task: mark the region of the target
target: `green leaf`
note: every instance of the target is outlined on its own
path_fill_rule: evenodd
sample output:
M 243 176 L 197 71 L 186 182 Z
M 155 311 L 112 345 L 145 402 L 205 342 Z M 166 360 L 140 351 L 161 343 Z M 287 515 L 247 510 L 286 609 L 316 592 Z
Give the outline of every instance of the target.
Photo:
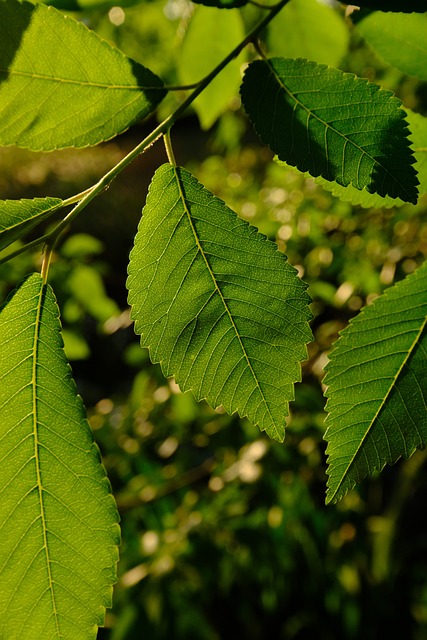
M 141 335 L 141 345 L 149 347 L 152 362 L 160 362 L 165 376 L 174 376 L 183 391 L 191 389 L 198 400 L 204 398 L 215 408 L 221 403 L 226 411 L 248 418 L 275 439 L 282 440 L 284 436 L 284 421 L 293 392 L 294 382 L 300 380 L 300 361 L 306 358 L 306 344 L 312 337 L 307 321 L 310 317 L 306 287 L 284 255 L 279 253 L 275 245 L 242 220 L 221 201 L 208 191 L 186 170 L 163 164 L 154 176 L 131 254 L 127 286 L 137 333 Z
M 267 37 L 268 52 L 274 56 L 283 56 L 291 58 L 305 58 L 333 66 L 338 66 L 348 49 L 349 31 L 344 21 L 333 8 L 314 0 L 291 0 L 280 12 L 268 26 Z
M 338 501 L 345 493 L 364 477 L 382 469 L 386 463 L 393 464 L 401 456 L 408 458 L 416 449 L 427 445 L 427 377 L 426 373 L 427 353 L 427 261 L 416 272 L 389 289 L 372 304 L 364 308 L 342 333 L 331 355 L 324 381 L 327 386 L 328 410 L 326 438 L 329 470 L 327 502 Z
M 72 146 L 85 147 L 110 139 L 153 111 L 165 94 L 162 81 L 149 70 L 124 56 L 119 50 L 110 46 L 82 23 L 62 14 L 52 7 L 13 0 L 0 0 L 0 144 L 26 147 L 35 150 L 50 150 Z
M 32 200 L 24 200 L 16 201 L 12 200 L 0 201 L 0 250 L 6 247 L 43 221 L 50 217 L 56 211 L 62 206 L 63 202 L 60 198 L 36 198 Z
M 422 15 L 416 14 L 399 14 L 361 11 L 352 14 L 353 19 L 363 37 L 380 57 L 387 63 L 395 67 L 404 73 L 418 78 L 422 80 L 427 80 L 427 13 Z
M 198 7 L 192 18 L 184 38 L 181 53 L 177 61 L 179 77 L 182 83 L 187 84 L 200 81 L 245 37 L 242 19 L 239 11 L 221 12 L 211 8 Z M 194 108 L 199 118 L 202 128 L 207 129 L 211 127 L 217 119 L 227 108 L 233 97 L 237 96 L 241 80 L 240 67 L 243 58 L 240 56 L 229 64 L 222 71 L 194 102 Z
M 118 516 L 108 481 L 80 399 L 77 394 L 63 350 L 57 306 L 51 287 L 44 285 L 40 274 L 33 274 L 14 293 L 0 310 L 0 456 L 2 473 L 0 509 L 0 572 L 3 580 L 0 595 L 0 638 L 83 640 L 95 639 L 97 626 L 103 625 L 105 608 L 110 606 L 119 539 Z
M 425 0 L 358 0 L 355 3 L 358 7 L 379 10 L 385 12 L 401 12 L 410 13 L 414 12 L 423 13 L 427 11 L 426 3 Z M 349 2 L 345 4 L 354 4 Z
M 332 68 L 301 59 L 272 58 L 251 63 L 245 73 L 241 91 L 243 104 L 259 136 L 281 159 L 302 171 L 307 171 L 314 177 L 321 176 L 344 186 L 351 184 L 356 188 L 416 203 L 418 178 L 413 167 L 414 160 L 407 138 L 408 130 L 400 100 L 368 81 Z
M 416 162 L 414 166 L 420 183 L 419 188 L 419 195 L 421 196 L 427 193 L 427 118 L 426 118 L 406 108 L 406 118 L 408 122 L 410 131 L 410 139 Z M 317 177 L 314 181 L 323 188 L 342 200 L 350 202 L 354 205 L 359 205 L 365 208 L 388 208 L 405 204 L 404 201 L 398 198 L 382 197 L 375 193 L 370 193 L 365 189 L 359 190 L 351 185 L 344 187 L 338 184 L 334 181 L 328 181 L 321 177 Z M 285 166 L 290 166 L 276 158 L 276 162 Z

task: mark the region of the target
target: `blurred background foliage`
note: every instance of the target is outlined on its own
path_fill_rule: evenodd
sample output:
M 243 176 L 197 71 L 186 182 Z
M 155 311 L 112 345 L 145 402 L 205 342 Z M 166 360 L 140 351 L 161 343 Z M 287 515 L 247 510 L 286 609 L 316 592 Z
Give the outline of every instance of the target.
M 65 346 L 115 493 L 122 520 L 123 542 L 114 605 L 98 638 L 112 640 L 205 640 L 312 639 L 377 639 L 389 633 L 418 640 L 427 636 L 427 537 L 422 515 L 427 497 L 427 468 L 423 451 L 357 487 L 336 506 L 324 507 L 325 482 L 323 370 L 331 344 L 348 321 L 365 304 L 418 266 L 427 254 L 426 198 L 416 206 L 385 209 L 364 209 L 336 199 L 310 179 L 275 163 L 269 150 L 258 142 L 239 107 L 238 84 L 228 78 L 229 95 L 221 89 L 221 79 L 209 102 L 200 103 L 171 131 L 177 160 L 226 203 L 277 243 L 307 282 L 312 298 L 314 343 L 310 345 L 302 383 L 297 387 L 284 445 L 271 441 L 245 421 L 199 403 L 163 377 L 159 367 L 150 364 L 147 352 L 140 349 L 129 320 L 125 284 L 128 257 L 150 180 L 158 165 L 167 160 L 160 142 L 141 157 L 86 209 L 57 247 L 49 278 L 61 307 Z M 427 85 L 405 75 L 380 61 L 345 17 L 343 6 L 319 4 L 314 0 L 295 0 L 273 28 L 263 35 L 261 47 L 275 55 L 304 55 L 355 73 L 396 92 L 405 105 L 427 116 Z M 123 8 L 93 0 L 91 10 L 73 14 L 171 84 L 196 80 L 201 67 L 189 68 L 201 44 L 192 34 L 195 50 L 185 51 L 186 33 L 195 7 L 185 0 L 156 0 Z M 40 154 L 9 148 L 0 150 L 0 189 L 3 199 L 42 196 L 69 197 L 93 184 L 155 125 L 154 119 L 97 148 Z M 0 266 L 0 294 L 2 299 L 24 275 L 40 265 L 42 253 L 26 254 Z M 247 30 L 262 10 L 249 4 L 231 19 L 236 31 Z M 169 113 L 185 94 L 172 91 L 161 106 L 159 118 Z M 198 21 L 215 23 L 220 12 L 200 6 Z M 206 54 L 208 68 L 230 43 L 224 40 Z M 249 48 L 231 72 L 235 75 L 256 54 Z

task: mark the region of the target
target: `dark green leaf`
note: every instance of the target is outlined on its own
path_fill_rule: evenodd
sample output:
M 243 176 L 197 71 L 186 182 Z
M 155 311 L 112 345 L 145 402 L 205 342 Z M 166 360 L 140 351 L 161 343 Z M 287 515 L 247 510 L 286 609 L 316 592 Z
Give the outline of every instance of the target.
M 389 289 L 358 315 L 342 333 L 331 355 L 324 381 L 327 386 L 328 428 L 326 432 L 329 473 L 327 502 L 336 501 L 365 476 L 381 470 L 386 463 L 393 464 L 401 456 L 408 458 L 417 447 L 424 447 L 427 443 L 427 331 L 427 262 L 413 274 Z
M 416 203 L 418 178 L 412 165 L 415 161 L 409 146 L 407 124 L 401 102 L 389 92 L 380 90 L 378 86 L 356 76 L 302 59 L 274 58 L 252 62 L 246 71 L 241 90 L 243 104 L 259 136 L 282 160 L 315 177 L 319 176 L 344 186 L 351 184 L 356 188 Z
M 0 638 L 95 640 L 97 626 L 103 626 L 105 608 L 110 606 L 119 539 L 118 516 L 108 481 L 79 397 L 63 350 L 57 306 L 52 289 L 44 284 L 39 274 L 33 274 L 21 285 L 0 311 L 0 453 L 2 480 L 0 491 L 0 569 L 2 586 L 0 590 Z
M 14 201 L 12 200 L 0 201 L 0 250 L 6 247 L 41 222 L 49 217 L 62 206 L 62 200 L 57 198 L 38 198 L 31 200 L 26 200 Z
M 145 67 L 127 58 L 117 49 L 110 46 L 82 23 L 63 15 L 52 7 L 13 0 L 0 0 L 0 144 L 26 147 L 35 150 L 51 150 L 70 146 L 85 147 L 110 139 L 153 111 L 165 94 L 162 81 Z
M 248 418 L 275 439 L 282 440 L 284 436 L 284 418 L 287 414 L 288 401 L 292 399 L 294 382 L 300 379 L 300 361 L 306 358 L 306 344 L 310 339 L 308 297 L 305 286 L 276 246 L 242 220 L 221 201 L 213 196 L 184 169 L 163 165 L 154 176 L 130 259 L 128 285 L 132 314 L 142 345 L 149 347 L 152 362 L 160 362 L 165 375 L 175 377 L 182 390 L 192 389 L 197 399 L 205 398 L 214 408 L 222 404 L 228 413 L 236 412 Z

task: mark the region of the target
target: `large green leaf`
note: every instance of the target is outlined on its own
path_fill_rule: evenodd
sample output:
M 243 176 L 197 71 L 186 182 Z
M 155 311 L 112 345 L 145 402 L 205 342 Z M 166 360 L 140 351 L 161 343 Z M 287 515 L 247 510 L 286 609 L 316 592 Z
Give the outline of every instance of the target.
M 333 66 L 337 66 L 347 51 L 349 36 L 349 31 L 343 19 L 333 8 L 314 0 L 291 0 L 280 12 L 268 26 L 266 41 L 270 55 L 294 58 L 302 57 Z
M 328 427 L 326 433 L 329 473 L 327 501 L 336 501 L 365 476 L 381 470 L 386 463 L 392 464 L 400 457 L 409 457 L 416 448 L 427 445 L 427 293 L 427 262 L 413 274 L 389 289 L 371 305 L 364 308 L 342 333 L 331 355 L 324 382 L 327 386 Z
M 82 147 L 95 144 L 111 138 L 151 112 L 166 94 L 162 81 L 148 69 L 127 58 L 117 49 L 110 46 L 82 23 L 63 15 L 53 7 L 14 0 L 0 0 L 0 144 L 26 147 L 36 150 L 49 150 L 71 146 Z
M 356 76 L 302 59 L 272 58 L 251 63 L 245 73 L 241 91 L 244 106 L 259 136 L 282 160 L 315 177 L 319 176 L 345 186 L 351 184 L 358 189 L 362 189 L 415 203 L 417 199 L 417 179 L 413 164 L 415 160 L 409 147 L 407 124 L 401 102 L 389 92 L 380 90 L 378 86 Z
M 179 76 L 182 82 L 186 84 L 201 81 L 244 37 L 244 31 L 242 19 L 239 11 L 220 12 L 215 9 L 201 6 L 197 8 L 192 18 L 184 38 L 181 52 L 177 62 Z M 240 68 L 242 56 L 228 64 L 221 72 L 194 102 L 194 108 L 204 129 L 208 129 L 225 110 L 233 97 L 237 96 L 241 79 Z
M 57 305 L 51 287 L 44 285 L 40 274 L 34 274 L 23 283 L 0 311 L 0 455 L 2 480 L 0 490 L 0 637 L 5 639 L 40 640 L 94 640 L 97 626 L 103 625 L 105 608 L 110 606 L 119 538 L 118 517 L 108 481 L 80 399 L 78 395 L 63 351 Z
M 414 76 L 427 81 L 427 12 L 422 15 L 413 13 L 409 14 L 384 13 L 379 11 L 373 12 L 355 12 L 352 16 L 354 21 L 363 37 L 386 63 L 391 64 L 406 74 Z
M 415 12 L 423 13 L 427 11 L 427 8 L 425 0 L 358 0 L 353 2 L 359 7 L 379 10 L 385 12 L 404 12 L 408 13 Z M 352 2 L 348 2 L 345 4 L 354 4 Z
M 0 201 L 0 250 L 6 247 L 42 221 L 49 217 L 62 206 L 63 202 L 60 198 L 50 198 L 38 198 L 31 200 L 26 200 L 14 201 L 12 200 Z
M 192 389 L 197 399 L 205 398 L 214 408 L 221 404 L 229 413 L 236 412 L 248 418 L 275 439 L 282 440 L 284 436 L 284 421 L 293 392 L 294 382 L 300 379 L 300 361 L 306 358 L 306 344 L 311 338 L 306 287 L 284 255 L 279 253 L 276 246 L 242 220 L 221 201 L 213 196 L 186 170 L 163 164 L 154 176 L 131 255 L 128 282 L 130 305 L 142 345 L 149 347 L 152 362 L 160 362 L 165 375 L 175 377 L 182 390 Z

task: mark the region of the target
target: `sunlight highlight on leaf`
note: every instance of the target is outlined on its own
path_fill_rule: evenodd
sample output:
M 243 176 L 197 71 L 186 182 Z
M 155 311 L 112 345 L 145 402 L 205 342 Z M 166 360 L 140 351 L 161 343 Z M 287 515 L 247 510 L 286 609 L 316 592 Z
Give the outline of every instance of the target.
M 284 436 L 284 419 L 288 411 L 288 402 L 293 399 L 293 383 L 301 379 L 300 361 L 306 358 L 306 344 L 312 337 L 307 321 L 310 317 L 306 287 L 284 255 L 279 253 L 276 246 L 242 220 L 221 201 L 208 191 L 186 170 L 164 164 L 155 174 L 130 258 L 128 286 L 136 332 L 141 335 L 141 345 L 149 347 L 152 362 L 160 362 L 165 375 L 175 377 L 182 390 L 191 389 L 198 400 L 204 398 L 214 407 L 222 404 L 227 412 L 245 416 L 275 439 L 282 440 Z
M 0 311 L 0 453 L 2 473 L 0 492 L 0 572 L 3 580 L 0 595 L 0 638 L 95 640 L 97 627 L 103 625 L 106 606 L 111 606 L 112 585 L 115 581 L 119 538 L 118 515 L 99 453 L 86 419 L 83 404 L 77 393 L 63 349 L 57 305 L 51 287 L 44 285 L 40 274 L 33 274 L 10 297 Z
M 166 94 L 161 80 L 149 70 L 125 56 L 122 52 L 111 46 L 83 24 L 51 7 L 14 0 L 1 0 L 0 6 L 0 144 L 16 146 L 45 151 L 72 146 L 81 147 L 98 144 L 115 136 L 152 112 Z

